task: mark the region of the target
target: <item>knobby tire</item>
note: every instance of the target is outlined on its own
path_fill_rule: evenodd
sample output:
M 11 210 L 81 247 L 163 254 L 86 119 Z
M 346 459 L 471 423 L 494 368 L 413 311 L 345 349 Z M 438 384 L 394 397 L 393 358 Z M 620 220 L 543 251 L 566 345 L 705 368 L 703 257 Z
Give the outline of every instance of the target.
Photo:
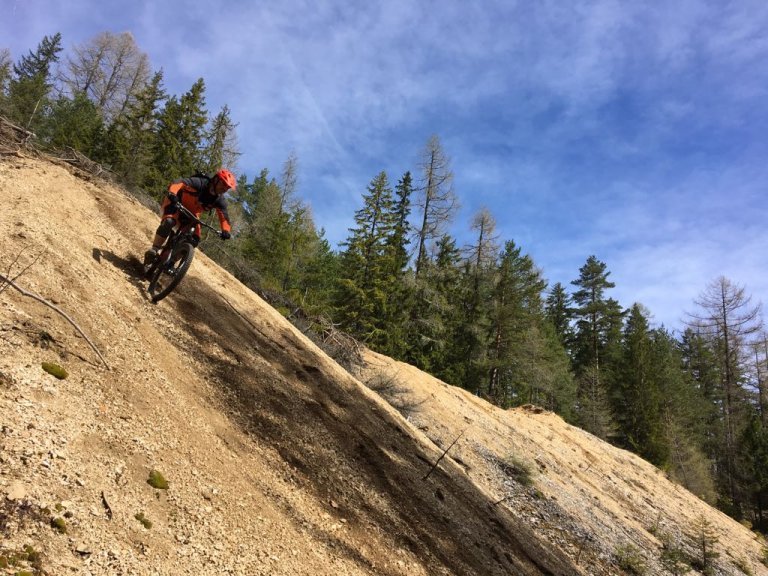
M 182 242 L 174 248 L 170 261 L 170 266 L 173 273 L 169 274 L 169 264 L 164 264 L 156 267 L 152 274 L 151 280 L 148 289 L 150 295 L 153 303 L 156 303 L 164 298 L 173 291 L 183 278 L 187 272 L 191 264 L 194 254 L 194 247 L 190 244 L 186 242 Z M 168 280 L 168 285 L 163 284 L 164 279 Z

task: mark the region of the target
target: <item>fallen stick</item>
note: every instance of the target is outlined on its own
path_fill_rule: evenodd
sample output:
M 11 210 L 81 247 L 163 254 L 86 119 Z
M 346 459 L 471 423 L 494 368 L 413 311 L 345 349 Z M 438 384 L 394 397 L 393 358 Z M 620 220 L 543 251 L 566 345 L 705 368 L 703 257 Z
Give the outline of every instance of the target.
M 0 280 L 5 282 L 18 291 L 23 295 L 33 299 L 52 309 L 65 318 L 84 338 L 99 357 L 109 371 L 110 367 L 98 349 L 83 331 L 72 319 L 72 318 L 59 308 L 38 295 L 23 289 L 19 286 L 11 279 L 0 273 Z
M 430 470 L 421 480 L 426 480 L 438 466 L 441 460 L 446 456 L 448 452 L 459 440 L 466 430 L 463 430 L 459 435 L 443 452 L 437 460 Z

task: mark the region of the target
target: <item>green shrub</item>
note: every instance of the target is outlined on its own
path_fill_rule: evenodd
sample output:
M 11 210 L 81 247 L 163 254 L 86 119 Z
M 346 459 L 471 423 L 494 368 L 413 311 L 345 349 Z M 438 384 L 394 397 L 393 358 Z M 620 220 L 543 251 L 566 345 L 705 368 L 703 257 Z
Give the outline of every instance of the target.
M 529 486 L 533 484 L 532 473 L 532 469 L 531 465 L 514 455 L 511 454 L 501 461 L 501 466 L 505 474 L 522 485 Z
M 151 486 L 156 489 L 167 490 L 169 486 L 168 482 L 160 472 L 156 470 L 152 470 L 149 475 L 147 482 Z
M 646 566 L 645 561 L 639 549 L 632 544 L 628 544 L 617 547 L 615 555 L 618 564 L 625 572 L 639 576 L 646 574 Z
M 151 521 L 145 517 L 143 512 L 140 512 L 135 515 L 135 519 L 136 519 L 143 525 L 145 529 L 151 529 L 152 525 Z
M 749 562 L 746 558 L 737 558 L 734 562 L 735 566 L 744 574 L 747 576 L 754 576 L 752 569 Z
M 67 527 L 66 523 L 64 519 L 60 517 L 56 517 L 51 520 L 51 526 L 60 533 L 64 534 L 67 533 Z
M 67 379 L 68 375 L 67 371 L 62 367 L 57 364 L 53 363 L 43 362 L 41 366 L 43 370 L 52 375 L 58 379 Z
M 697 556 L 692 559 L 691 564 L 695 569 L 706 575 L 713 573 L 714 569 L 713 564 L 713 560 L 719 557 L 719 553 L 714 551 L 714 546 L 719 540 L 716 530 L 713 524 L 702 515 L 694 521 L 692 538 L 698 553 Z
M 668 572 L 674 576 L 681 576 L 688 573 L 691 569 L 691 562 L 689 556 L 675 543 L 670 541 L 666 541 L 660 557 L 661 563 Z

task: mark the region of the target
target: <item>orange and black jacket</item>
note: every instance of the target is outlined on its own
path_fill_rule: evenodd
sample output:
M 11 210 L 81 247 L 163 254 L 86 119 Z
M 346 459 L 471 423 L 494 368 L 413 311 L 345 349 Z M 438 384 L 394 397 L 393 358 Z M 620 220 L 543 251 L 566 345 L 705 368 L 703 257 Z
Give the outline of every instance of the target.
M 210 187 L 210 179 L 203 176 L 194 176 L 173 181 L 168 188 L 168 192 L 177 196 L 180 202 L 198 218 L 205 211 L 216 210 L 219 220 L 221 231 L 231 232 L 231 227 L 227 210 L 227 206 L 224 198 L 209 191 Z M 163 203 L 163 214 L 175 218 L 173 206 L 167 197 Z M 198 224 L 197 230 L 198 236 L 200 231 Z

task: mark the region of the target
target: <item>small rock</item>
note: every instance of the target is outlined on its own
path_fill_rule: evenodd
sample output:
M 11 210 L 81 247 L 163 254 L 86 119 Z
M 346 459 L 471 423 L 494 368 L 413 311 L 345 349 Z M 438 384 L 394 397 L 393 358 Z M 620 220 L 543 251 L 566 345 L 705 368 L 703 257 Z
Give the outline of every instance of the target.
M 23 500 L 26 496 L 26 490 L 24 486 L 19 482 L 13 482 L 10 486 L 6 496 L 8 500 Z

